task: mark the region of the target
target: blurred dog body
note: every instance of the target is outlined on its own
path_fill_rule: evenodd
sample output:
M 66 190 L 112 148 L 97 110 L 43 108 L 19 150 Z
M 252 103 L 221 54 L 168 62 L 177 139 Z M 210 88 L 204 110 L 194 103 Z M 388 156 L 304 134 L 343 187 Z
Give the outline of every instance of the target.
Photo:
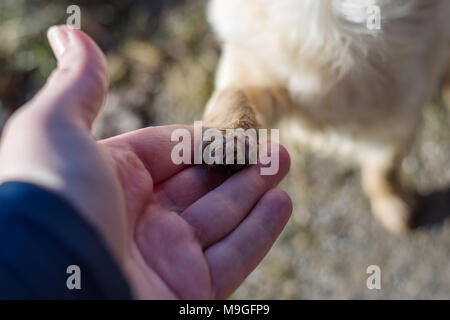
M 217 73 L 216 90 L 207 107 L 203 124 L 221 129 L 234 128 L 281 127 L 283 137 L 293 138 L 303 146 L 328 155 L 338 155 L 355 162 L 362 167 L 363 186 L 370 200 L 374 214 L 392 232 L 406 231 L 410 222 L 412 207 L 407 194 L 401 187 L 396 177 L 400 162 L 412 143 L 421 121 L 424 106 L 437 90 L 446 70 L 450 70 L 450 0 L 212 0 L 209 7 L 209 19 L 223 46 L 223 53 Z M 380 7 L 382 30 L 369 30 L 367 26 L 368 13 L 367 8 L 373 5 Z

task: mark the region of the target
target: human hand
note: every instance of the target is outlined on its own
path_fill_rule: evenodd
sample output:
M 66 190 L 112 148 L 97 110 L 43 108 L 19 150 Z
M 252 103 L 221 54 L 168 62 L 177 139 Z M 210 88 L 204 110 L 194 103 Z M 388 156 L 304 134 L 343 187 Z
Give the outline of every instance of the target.
M 58 61 L 58 67 L 39 94 L 11 118 L 6 125 L 0 148 L 0 182 L 13 181 L 31 182 L 56 192 L 72 203 L 82 215 L 102 236 L 124 271 L 136 298 L 155 299 L 196 299 L 225 298 L 231 294 L 267 253 L 289 218 L 292 208 L 289 197 L 282 191 L 273 189 L 286 174 L 289 168 L 289 157 L 284 149 L 280 147 L 280 170 L 276 176 L 259 176 L 259 165 L 253 166 L 230 177 L 209 171 L 201 166 L 174 165 L 170 157 L 174 143 L 170 140 L 172 131 L 181 126 L 153 127 L 98 142 L 91 137 L 90 128 L 103 102 L 108 84 L 107 68 L 104 56 L 92 40 L 80 31 L 61 26 L 49 33 L 49 40 Z

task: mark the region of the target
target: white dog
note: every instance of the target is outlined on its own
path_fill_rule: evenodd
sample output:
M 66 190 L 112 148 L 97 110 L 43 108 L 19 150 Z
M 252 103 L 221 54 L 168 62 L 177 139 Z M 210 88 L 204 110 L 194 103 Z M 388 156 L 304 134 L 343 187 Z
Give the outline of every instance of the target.
M 210 21 L 223 44 L 223 53 L 217 75 L 216 91 L 208 104 L 203 125 L 220 129 L 235 128 L 263 128 L 281 126 L 283 136 L 291 135 L 305 146 L 320 152 L 334 153 L 354 161 L 362 168 L 363 186 L 370 200 L 374 214 L 392 232 L 408 231 L 412 208 L 408 195 L 401 187 L 396 179 L 400 161 L 410 147 L 420 124 L 424 106 L 437 90 L 446 70 L 450 75 L 450 0 L 212 0 L 209 7 Z M 378 7 L 381 15 L 381 30 L 370 30 L 367 25 L 368 7 Z

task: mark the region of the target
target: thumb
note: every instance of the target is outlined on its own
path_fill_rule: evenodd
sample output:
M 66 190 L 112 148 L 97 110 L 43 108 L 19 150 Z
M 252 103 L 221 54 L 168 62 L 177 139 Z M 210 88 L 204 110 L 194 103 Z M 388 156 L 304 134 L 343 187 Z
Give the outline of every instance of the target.
M 67 26 L 54 26 L 48 30 L 48 39 L 57 60 L 57 68 L 52 74 L 44 87 L 28 105 L 36 111 L 42 111 L 51 117 L 62 118 L 69 121 L 73 121 L 90 131 L 91 127 L 103 104 L 108 86 L 109 78 L 105 56 L 100 49 L 91 38 L 81 31 L 72 29 Z

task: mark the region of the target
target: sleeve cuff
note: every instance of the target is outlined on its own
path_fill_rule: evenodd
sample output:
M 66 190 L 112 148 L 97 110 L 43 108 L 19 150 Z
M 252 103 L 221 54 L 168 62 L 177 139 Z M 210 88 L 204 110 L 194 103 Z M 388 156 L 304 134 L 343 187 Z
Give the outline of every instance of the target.
M 18 182 L 8 182 L 0 186 L 0 279 L 7 278 L 14 279 L 14 284 L 20 283 L 24 287 L 16 292 L 27 292 L 26 297 L 10 297 L 7 292 L 3 292 L 7 285 L 0 284 L 0 297 L 13 298 L 66 299 L 131 299 L 130 290 L 121 271 L 98 234 L 78 213 L 65 199 L 53 193 L 31 184 Z M 70 265 L 74 265 L 80 268 L 81 289 L 68 289 L 67 280 L 71 275 L 66 272 Z

